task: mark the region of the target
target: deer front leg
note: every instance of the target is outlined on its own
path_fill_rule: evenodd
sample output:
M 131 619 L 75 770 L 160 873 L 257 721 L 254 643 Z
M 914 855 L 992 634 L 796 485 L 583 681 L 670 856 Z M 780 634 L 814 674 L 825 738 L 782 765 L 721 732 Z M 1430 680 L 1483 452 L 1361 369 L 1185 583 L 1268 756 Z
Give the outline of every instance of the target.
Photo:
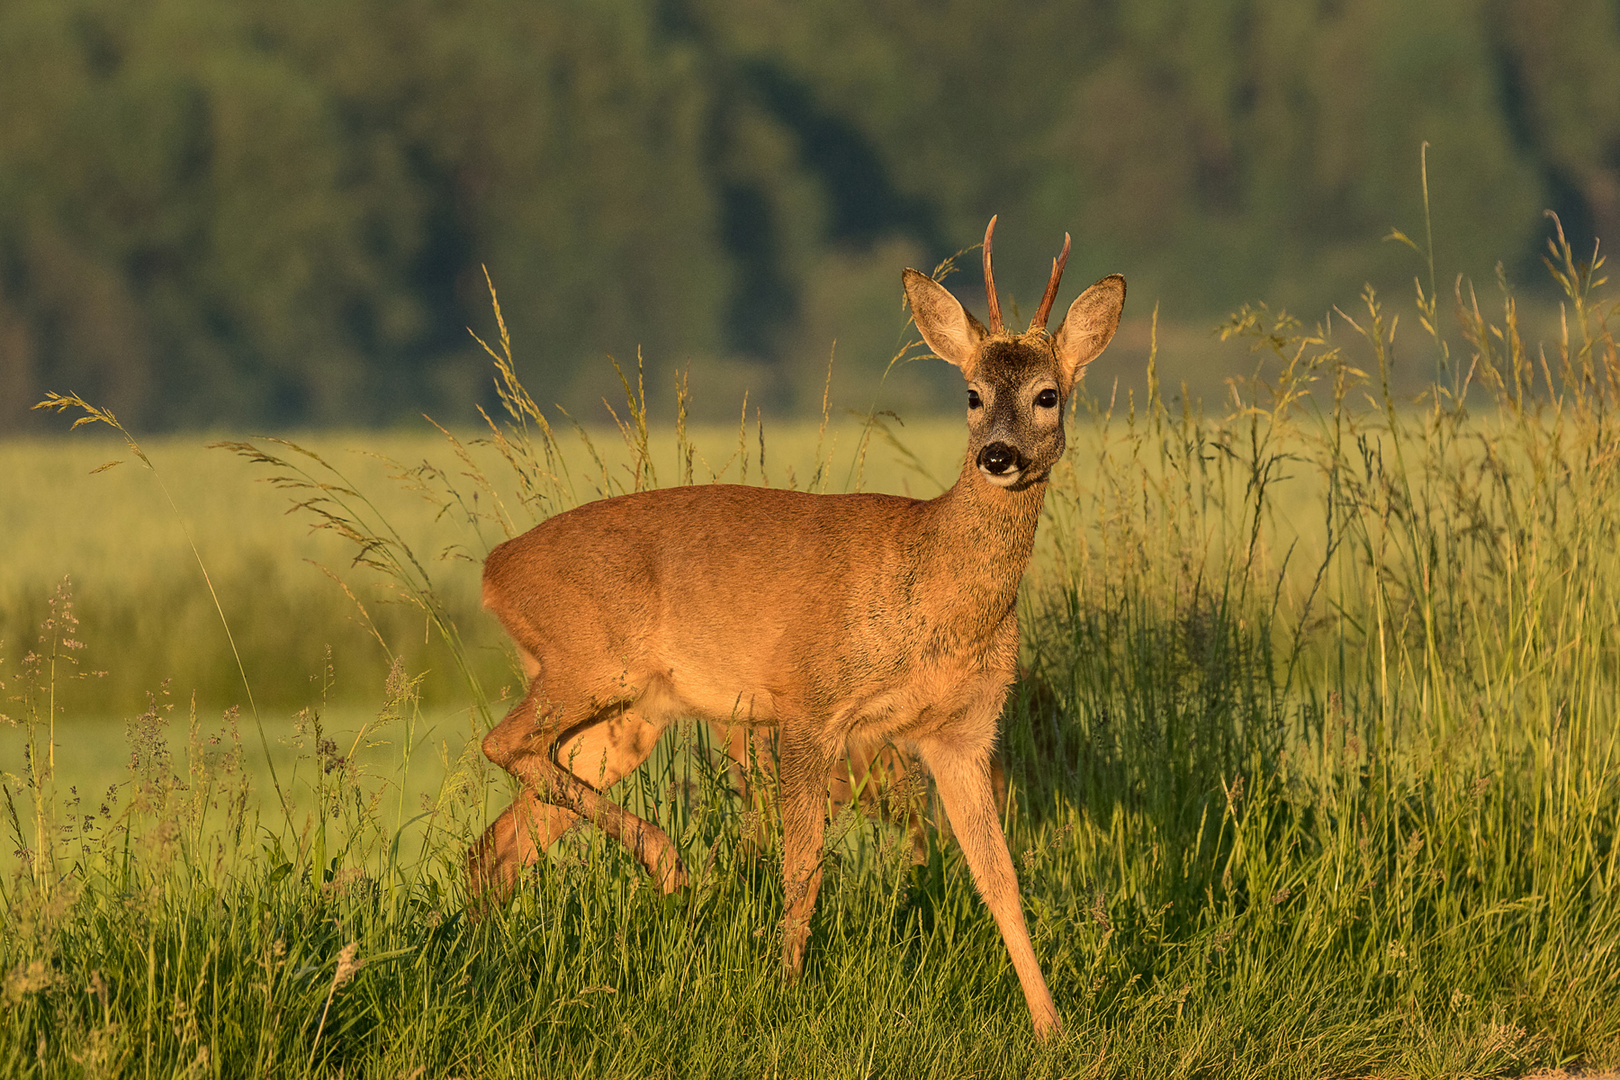
M 977 889 L 996 920 L 1026 998 L 1037 1037 L 1044 1039 L 1061 1030 L 1062 1023 L 1032 949 L 1021 905 L 1017 880 L 998 816 L 991 772 L 992 749 L 987 745 L 967 748 L 936 740 L 921 747 L 926 762 L 934 776 L 939 795 L 974 878 Z
M 781 742 L 780 769 L 784 883 L 783 962 L 788 977 L 795 980 L 801 972 L 810 926 L 820 884 L 825 823 L 825 795 L 834 755 L 811 738 L 784 732 Z

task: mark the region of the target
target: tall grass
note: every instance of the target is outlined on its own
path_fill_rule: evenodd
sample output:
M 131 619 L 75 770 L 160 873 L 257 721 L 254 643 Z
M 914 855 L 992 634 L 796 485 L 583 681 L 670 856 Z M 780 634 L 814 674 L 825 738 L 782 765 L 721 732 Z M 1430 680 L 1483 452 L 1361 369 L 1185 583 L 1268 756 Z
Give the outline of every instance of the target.
M 1024 598 L 1025 671 L 1004 719 L 1012 798 L 1007 817 L 1033 936 L 1069 1030 L 1037 1047 L 999 939 L 953 847 L 934 842 L 922 867 L 888 824 L 840 818 L 804 981 L 786 986 L 778 975 L 779 851 L 694 731 L 614 791 L 666 825 L 695 874 L 684 893 L 659 896 L 620 848 L 587 829 L 561 840 L 508 910 L 474 921 L 463 908 L 464 847 L 506 792 L 473 757 L 446 763 L 438 791 L 408 800 L 401 778 L 422 747 L 419 685 L 397 661 L 365 740 L 392 743 L 396 765 L 369 773 L 307 713 L 304 767 L 288 785 L 289 813 L 262 817 L 246 793 L 233 723 L 190 722 L 183 756 L 160 741 L 163 695 L 135 728 L 132 771 L 104 802 L 65 789 L 49 765 L 51 694 L 68 665 L 37 659 L 7 680 L 15 714 L 33 735 L 26 771 L 5 781 L 21 872 L 5 886 L 0 1059 L 13 1075 L 1490 1076 L 1555 1065 L 1620 1066 L 1620 904 L 1614 839 L 1620 834 L 1616 409 L 1620 371 L 1599 259 L 1580 263 L 1559 234 L 1548 262 L 1565 297 L 1564 335 L 1542 350 L 1524 342 L 1511 292 L 1490 309 L 1460 284 L 1451 299 L 1463 344 L 1449 345 L 1432 281 L 1417 288 L 1415 335 L 1373 294 L 1311 329 L 1261 307 L 1236 313 L 1224 333 L 1252 347 L 1253 371 L 1210 413 L 1151 388 L 1144 402 L 1091 403 L 1048 502 L 1043 555 Z M 505 409 L 478 444 L 446 435 L 456 466 L 403 472 L 457 521 L 470 554 L 580 499 L 713 474 L 677 423 L 673 463 L 656 455 L 644 386 L 627 370 L 623 469 L 592 449 L 580 471 L 560 452 L 565 436 L 521 386 L 504 333 L 492 351 Z M 434 571 L 397 524 L 323 455 L 288 444 L 240 445 L 466 654 L 465 632 Z M 744 413 L 732 462 L 772 480 L 760 427 Z M 1396 401 L 1390 371 L 1417 362 L 1438 372 L 1423 401 Z M 466 662 L 466 697 L 494 716 L 501 695 Z M 822 491 L 839 483 L 819 465 L 791 482 Z M 48 633 L 73 641 L 65 598 Z M 483 454 L 492 451 L 513 482 L 494 481 Z

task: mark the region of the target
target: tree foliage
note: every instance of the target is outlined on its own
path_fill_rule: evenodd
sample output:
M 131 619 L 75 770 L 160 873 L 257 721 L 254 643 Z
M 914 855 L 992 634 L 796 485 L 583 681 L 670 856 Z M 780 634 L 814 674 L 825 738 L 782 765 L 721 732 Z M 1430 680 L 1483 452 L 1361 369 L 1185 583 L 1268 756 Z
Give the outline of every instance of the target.
M 1613 0 L 1323 0 L 1138 0 L 1130 4 L 1029 0 L 1012 8 L 976 0 L 589 0 L 9 0 L 0 7 L 0 430 L 14 429 L 46 388 L 85 393 L 149 428 L 229 423 L 375 423 L 480 396 L 484 375 L 463 328 L 487 322 L 486 265 L 535 374 L 558 401 L 587 401 L 602 352 L 628 359 L 643 345 L 656 372 L 678 365 L 754 388 L 755 400 L 782 409 L 817 400 L 830 346 L 877 368 L 901 338 L 897 272 L 905 262 L 926 267 L 974 241 L 991 213 L 1002 214 L 1006 284 L 1013 301 L 1034 299 L 1057 237 L 1074 232 L 1078 278 L 1121 269 L 1172 318 L 1202 320 L 1245 298 L 1311 309 L 1369 279 L 1402 279 L 1411 265 L 1377 236 L 1422 228 L 1417 146 L 1430 142 L 1436 246 L 1476 276 L 1531 259 L 1549 205 L 1579 234 L 1612 234 L 1620 219 L 1620 4 Z

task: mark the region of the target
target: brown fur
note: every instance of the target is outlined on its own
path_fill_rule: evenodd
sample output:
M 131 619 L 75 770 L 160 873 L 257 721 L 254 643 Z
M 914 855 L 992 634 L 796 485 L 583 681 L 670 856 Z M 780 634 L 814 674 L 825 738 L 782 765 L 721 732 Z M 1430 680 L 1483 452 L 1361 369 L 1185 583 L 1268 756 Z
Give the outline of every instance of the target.
M 524 789 L 470 852 L 469 867 L 475 893 L 509 891 L 521 870 L 569 825 L 584 818 L 624 843 L 666 891 L 683 885 L 686 872 L 668 835 L 600 794 L 643 761 L 665 728 L 678 717 L 697 717 L 714 725 L 775 728 L 780 768 L 785 880 L 784 965 L 791 975 L 800 970 L 819 883 L 829 777 L 848 746 L 903 745 L 927 765 L 980 892 L 1000 927 L 1039 1035 L 1061 1024 L 1033 953 L 993 793 L 992 760 L 1002 705 L 1017 668 L 1016 594 L 1033 546 L 1049 472 L 1064 450 L 1063 407 L 1084 365 L 1103 350 L 1117 327 L 1124 296 L 1123 278 L 1104 278 L 1073 303 L 1057 333 L 988 334 L 942 286 L 909 269 L 903 278 L 917 327 L 932 350 L 960 368 L 982 405 L 968 410 L 969 446 L 960 479 L 930 502 L 876 494 L 823 495 L 727 485 L 680 487 L 605 499 L 559 515 L 493 550 L 485 563 L 483 599 L 516 643 L 530 680 L 526 696 L 484 740 L 485 754 L 520 780 Z M 1055 403 L 1040 406 L 1042 390 L 1056 391 Z

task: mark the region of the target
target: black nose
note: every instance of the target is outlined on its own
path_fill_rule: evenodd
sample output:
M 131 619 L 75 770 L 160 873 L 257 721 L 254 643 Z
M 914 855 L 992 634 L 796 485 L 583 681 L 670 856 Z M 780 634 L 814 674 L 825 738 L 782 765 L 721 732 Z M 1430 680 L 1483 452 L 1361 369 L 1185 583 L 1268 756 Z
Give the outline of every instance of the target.
M 981 451 L 978 457 L 978 466 L 993 475 L 999 475 L 1006 472 L 1017 463 L 1017 451 L 1008 444 L 998 441 L 986 445 Z

